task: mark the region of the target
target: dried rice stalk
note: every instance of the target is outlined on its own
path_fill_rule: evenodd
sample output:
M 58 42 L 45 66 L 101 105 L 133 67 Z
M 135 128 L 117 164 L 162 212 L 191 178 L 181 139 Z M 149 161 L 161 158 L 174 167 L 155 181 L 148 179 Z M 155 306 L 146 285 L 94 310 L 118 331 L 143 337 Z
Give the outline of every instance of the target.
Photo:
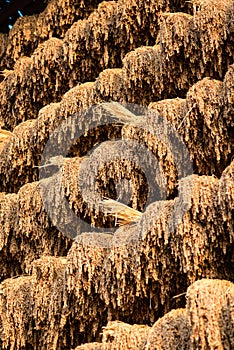
M 104 207 L 104 211 L 116 219 L 116 223 L 120 225 L 120 226 L 125 225 L 136 223 L 137 221 L 141 219 L 142 213 L 121 203 L 111 199 L 104 199 L 100 204 Z
M 107 111 L 115 118 L 119 121 L 124 123 L 128 123 L 136 121 L 137 117 L 136 115 L 135 115 L 127 109 L 117 102 L 109 102 L 111 103 L 107 103 L 101 104 L 102 108 Z
M 4 76 L 4 78 L 6 78 L 14 71 L 11 70 L 5 69 L 1 71 L 0 70 L 0 75 Z

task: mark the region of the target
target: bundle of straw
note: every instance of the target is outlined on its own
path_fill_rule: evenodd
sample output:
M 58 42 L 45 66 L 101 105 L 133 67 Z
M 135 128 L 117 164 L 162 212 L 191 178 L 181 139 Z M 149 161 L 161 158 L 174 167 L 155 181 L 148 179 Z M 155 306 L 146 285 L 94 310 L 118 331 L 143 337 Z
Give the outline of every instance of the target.
M 5 69 L 0 71 L 0 75 L 4 77 L 5 78 L 6 78 L 14 71 L 12 70 Z
M 13 135 L 12 132 L 11 132 L 7 130 L 1 129 L 0 127 L 0 138 L 2 139 L 7 138 Z
M 124 204 L 108 198 L 105 198 L 105 199 L 101 201 L 101 204 L 106 213 L 110 216 L 115 217 L 116 221 L 115 220 L 115 225 L 124 226 L 122 225 L 132 224 L 136 223 L 141 217 L 142 213 L 132 208 L 131 208 Z
M 116 118 L 119 121 L 125 124 L 126 123 L 128 123 L 135 122 L 137 118 L 140 118 L 134 114 L 126 108 L 121 105 L 120 103 L 116 102 L 107 102 L 109 103 L 104 103 L 101 105 L 103 109 L 110 113 L 112 117 Z

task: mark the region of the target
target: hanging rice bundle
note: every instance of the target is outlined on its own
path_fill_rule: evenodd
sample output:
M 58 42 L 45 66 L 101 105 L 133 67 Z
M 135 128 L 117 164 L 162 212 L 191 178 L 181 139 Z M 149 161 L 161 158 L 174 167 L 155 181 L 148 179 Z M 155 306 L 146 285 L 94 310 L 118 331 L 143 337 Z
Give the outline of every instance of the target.
M 58 100 L 64 92 L 79 82 L 90 80 L 97 76 L 104 68 L 120 66 L 120 53 L 114 44 L 114 39 L 118 30 L 116 14 L 118 4 L 114 2 L 103 2 L 90 16 L 87 20 L 81 20 L 75 23 L 67 32 L 63 41 L 52 38 L 37 48 L 31 58 L 31 66 L 28 72 L 22 79 L 21 87 L 19 92 L 11 79 L 7 77 L 7 84 L 1 85 L 4 91 L 5 85 L 10 86 L 12 102 L 14 99 L 14 108 L 10 111 L 6 111 L 6 104 L 9 98 L 2 98 L 1 114 L 3 119 L 2 124 L 10 128 L 16 125 L 15 123 L 7 124 L 4 119 L 9 120 L 12 113 L 19 115 L 19 121 L 34 117 L 38 109 L 49 102 Z M 143 49 L 139 48 L 136 55 L 137 59 L 132 61 L 131 54 L 124 60 L 123 75 L 124 81 L 129 71 L 136 72 L 136 78 L 134 75 L 124 83 L 129 102 L 150 103 L 149 96 L 154 92 L 160 94 L 158 98 L 172 97 L 191 86 L 196 80 L 208 74 L 203 67 L 187 85 L 188 78 L 182 78 L 186 83 L 183 87 L 179 79 L 174 77 L 175 73 L 172 68 L 173 56 L 168 62 L 164 56 L 168 53 L 157 46 L 156 47 Z M 143 89 L 136 99 L 130 90 L 135 91 L 138 84 Z M 193 41 L 192 37 L 187 44 L 191 48 Z M 161 28 L 162 33 L 172 29 Z M 172 86 L 168 89 L 168 78 Z M 171 72 L 171 77 L 163 77 Z M 227 65 L 224 64 L 223 71 L 227 69 Z M 183 32 L 182 37 L 187 31 L 187 27 Z M 175 63 L 179 58 L 175 56 Z M 141 51 L 144 56 L 141 60 Z M 174 27 L 174 23 L 168 24 Z M 230 57 L 228 64 L 232 62 Z M 161 65 L 167 62 L 167 66 Z M 184 65 L 180 70 L 184 71 Z M 35 106 L 34 100 L 38 100 Z M 124 34 L 122 39 L 125 43 Z M 186 62 L 186 67 L 190 65 Z
M 56 1 L 50 1 L 47 7 L 44 12 L 40 14 L 37 22 L 38 26 L 38 32 L 39 40 L 41 41 L 53 36 L 58 37 L 63 37 L 70 26 L 76 21 L 80 19 L 84 19 L 88 17 L 97 7 L 101 0 L 93 0 L 95 1 L 85 0 L 78 1 L 70 0 L 58 0 Z
M 199 35 L 199 42 L 202 56 L 201 57 L 202 61 L 200 63 L 204 68 L 210 64 L 214 67 L 207 71 L 210 77 L 223 77 L 226 71 L 225 67 L 233 63 L 233 52 L 226 51 L 226 47 L 228 47 L 233 40 L 233 21 L 231 17 L 233 18 L 233 1 L 229 0 L 216 0 L 212 1 L 207 0 L 203 1 L 200 1 L 200 11 L 197 12 L 193 19 L 194 30 L 197 31 Z M 228 20 L 230 21 L 228 25 Z
M 36 47 L 38 38 L 37 37 L 37 25 L 38 15 L 33 15 L 35 16 L 30 16 L 20 17 L 13 26 L 9 33 L 8 38 L 8 42 L 6 48 L 6 53 L 5 51 L 6 57 L 7 67 L 12 67 L 19 58 L 23 56 L 30 56 Z
M 150 329 L 150 327 L 142 325 L 129 325 L 125 323 L 117 321 L 112 321 L 107 324 L 103 329 L 102 343 L 103 349 L 107 350 L 110 349 L 116 349 L 120 350 L 129 349 L 136 350 L 140 349 L 144 349 L 145 342 Z
M 98 75 L 102 69 L 106 68 L 110 65 L 109 61 L 113 60 L 112 65 L 116 65 L 116 61 L 112 59 L 111 54 L 111 42 L 110 44 L 112 28 L 115 27 L 115 11 L 117 4 L 112 1 L 108 2 L 102 2 L 99 6 L 97 11 L 94 11 L 86 21 L 78 21 L 68 30 L 64 38 L 64 45 L 65 59 L 73 70 L 70 79 L 71 83 L 75 76 L 78 81 L 89 81 Z M 78 61 L 79 66 L 73 64 Z M 113 47 L 113 51 L 115 51 Z
M 1 188 L 4 188 L 11 192 L 16 192 L 24 183 L 35 181 L 38 179 L 38 168 L 34 168 L 40 163 L 42 153 L 49 136 L 60 123 L 68 117 L 79 110 L 86 109 L 93 104 L 92 95 L 92 89 L 93 83 L 86 83 L 71 90 L 65 94 L 61 102 L 52 104 L 49 105 L 40 110 L 37 120 L 30 120 L 22 123 L 14 129 L 13 137 L 9 139 L 9 141 L 1 154 L 0 163 L 0 168 Z
M 29 316 L 32 316 L 32 305 L 30 292 L 31 288 L 31 278 L 28 276 L 22 276 L 16 279 L 8 279 L 4 281 L 1 285 L 0 302 L 0 309 L 1 315 L 5 314 L 4 318 L 1 317 L 1 328 L 2 326 L 1 337 L 2 343 L 9 348 L 13 346 L 17 348 L 25 349 L 27 345 L 31 345 L 26 343 L 25 335 L 27 331 L 28 327 L 30 327 L 32 321 Z M 15 333 L 12 327 L 11 318 L 10 314 L 7 311 L 8 307 L 13 312 L 14 322 L 18 330 L 18 334 L 16 338 Z M 22 314 L 21 307 L 22 306 L 26 309 Z
M 0 126 L 13 131 L 0 131 L 0 343 L 0 348 L 22 350 L 32 348 L 36 350 L 89 349 L 185 349 L 233 347 L 233 284 L 222 279 L 234 280 L 233 252 L 234 246 L 233 217 L 234 200 L 233 121 L 233 23 L 233 0 L 206 0 L 178 5 L 168 0 L 104 2 L 93 12 L 96 2 L 52 1 L 45 12 L 36 18 L 19 20 L 14 28 L 28 37 L 24 42 L 13 29 L 8 55 L 21 58 L 17 60 L 13 71 L 4 70 L 0 91 Z M 159 124 L 164 118 L 171 123 L 186 145 L 193 160 L 196 175 L 187 176 L 183 155 L 176 155 L 183 169 L 176 168 L 170 136 L 164 136 L 165 123 Z M 164 100 L 150 105 L 153 112 L 146 112 L 142 106 L 152 101 L 176 96 L 181 98 Z M 151 152 L 163 170 L 164 180 L 150 157 Z M 193 8 L 193 16 L 171 11 Z M 34 44 L 36 49 L 31 57 L 21 57 L 25 49 L 31 51 Z M 141 45 L 155 45 L 140 47 L 126 56 L 120 70 L 121 60 L 129 50 Z M 54 34 L 64 39 L 51 38 L 38 46 L 39 42 Z M 187 298 L 187 308 L 170 311 L 173 307 L 184 307 L 185 294 Z M 46 144 L 51 156 L 46 158 L 42 154 Z M 79 85 L 80 82 L 98 77 L 97 81 Z M 135 147 L 134 143 L 145 146 L 146 153 Z M 155 179 L 157 185 L 150 190 L 151 179 Z M 141 104 L 128 108 L 128 101 Z M 210 282 L 201 278 L 220 278 Z M 223 82 L 213 79 L 224 78 Z
M 189 90 L 185 99 L 177 99 L 165 100 L 150 104 L 149 108 L 165 117 L 175 128 L 182 137 L 188 149 L 193 161 L 195 171 L 200 174 L 221 176 L 222 172 L 230 163 L 233 152 L 233 137 L 232 133 L 233 125 L 233 104 L 232 97 L 233 89 L 231 85 L 233 78 L 233 64 L 227 72 L 223 82 L 206 78 L 193 85 Z
M 183 13 L 164 13 L 161 17 L 160 30 L 159 35 L 161 58 L 161 83 L 159 87 L 160 92 L 164 94 L 164 98 L 176 97 L 175 95 L 182 97 L 182 93 L 188 89 L 195 81 L 202 78 L 204 73 L 199 71 L 199 67 L 197 70 L 197 61 L 200 57 L 199 44 L 196 37 L 197 33 L 193 30 L 193 21 L 195 14 L 193 16 Z
M 106 69 L 102 72 L 99 75 L 95 82 L 94 89 L 94 91 L 96 99 L 100 99 L 108 102 L 109 101 L 123 102 L 125 96 L 124 91 L 122 73 L 122 69 L 118 68 L 113 68 L 111 69 Z
M 234 278 L 230 253 L 233 249 L 227 229 L 232 221 L 231 216 L 224 213 L 227 225 L 223 226 L 212 218 L 222 216 L 222 205 L 214 205 L 215 197 L 220 192 L 223 187 L 218 187 L 219 181 L 215 178 L 194 176 L 181 182 L 182 198 L 151 205 L 139 224 L 139 227 L 126 225 L 120 228 L 122 234 L 116 234 L 84 233 L 77 238 L 69 252 L 67 259 L 66 278 L 63 285 L 66 291 L 53 287 L 49 287 L 47 296 L 43 303 L 50 301 L 52 293 L 57 300 L 64 300 L 63 309 L 59 305 L 61 320 L 53 321 L 58 309 L 45 308 L 41 317 L 47 320 L 47 326 L 40 326 L 38 308 L 42 303 L 39 295 L 34 295 L 33 299 L 35 320 L 41 335 L 40 339 L 47 339 L 46 345 L 39 344 L 42 348 L 53 349 L 51 337 L 59 350 L 57 341 L 66 342 L 68 337 L 62 335 L 65 331 L 68 318 L 72 324 L 70 328 L 71 346 L 75 346 L 82 342 L 98 340 L 102 325 L 113 318 L 123 318 L 128 322 L 155 322 L 157 318 L 170 309 L 173 296 L 185 292 L 187 286 L 196 279 L 205 276 Z M 188 196 L 193 182 L 193 189 L 190 206 L 177 226 L 174 231 L 167 230 L 176 201 Z M 38 216 L 36 207 L 20 201 L 20 212 L 21 239 L 23 231 L 29 232 L 29 222 L 35 222 L 33 215 Z M 60 324 L 60 338 L 54 337 L 51 331 L 52 321 L 55 325 Z M 71 172 L 67 173 L 66 181 L 70 181 L 70 190 L 75 199 L 76 195 L 73 190 L 71 180 L 74 176 Z M 20 338 L 32 342 L 31 331 Z M 14 325 L 8 320 L 3 328 L 5 332 Z M 19 311 L 25 315 L 25 306 L 21 303 Z M 40 283 L 45 283 L 46 279 L 43 274 L 38 274 L 42 278 Z M 126 241 L 126 236 L 131 230 L 132 238 Z M 22 211 L 22 207 L 26 211 L 30 210 L 28 218 Z M 32 290 L 39 288 L 37 279 Z M 25 322 L 31 322 L 29 316 L 21 316 L 26 318 Z M 89 334 L 85 333 L 87 328 L 91 329 Z M 159 217 L 157 211 L 163 209 Z M 136 308 L 140 300 L 141 308 Z M 73 162 L 72 169 L 77 172 Z M 226 181 L 231 182 L 228 174 Z M 175 214 L 174 220 L 180 219 Z M 48 309 L 51 313 L 48 319 Z M 121 245 L 121 238 L 125 243 Z M 76 335 L 79 328 L 79 337 Z M 70 159 L 65 164 L 69 165 Z M 30 298 L 25 296 L 25 301 Z M 42 269 L 46 265 L 42 263 Z M 55 332 L 58 326 L 54 326 Z M 27 252 L 31 251 L 28 246 Z M 226 209 L 231 210 L 232 206 Z M 62 283 L 58 278 L 57 282 Z
M 165 311 L 170 309 L 173 296 L 186 291 L 186 287 L 196 279 L 204 276 L 233 278 L 233 273 L 230 266 L 231 260 L 230 254 L 233 244 L 226 228 L 218 223 L 214 226 L 213 217 L 219 217 L 219 208 L 213 208 L 214 196 L 217 192 L 217 186 L 218 180 L 206 177 L 196 177 L 192 180 L 195 181 L 192 198 L 191 207 L 177 227 L 175 231 L 168 232 L 168 224 L 173 208 L 173 201 L 161 203 L 161 217 L 154 219 L 156 207 L 152 205 L 149 210 L 145 225 L 142 217 L 141 226 L 142 232 L 149 232 L 145 235 L 139 235 L 139 228 L 134 226 L 130 228 L 123 226 L 115 233 L 113 239 L 104 245 L 100 241 L 96 241 L 98 247 L 110 247 L 110 251 L 99 267 L 104 272 L 99 272 L 99 278 L 92 279 L 92 266 L 88 262 L 89 290 L 95 289 L 99 291 L 99 296 L 104 299 L 105 303 L 109 308 L 110 316 L 114 313 L 116 317 L 124 317 L 129 322 L 133 322 L 131 310 L 136 308 L 136 297 L 141 300 L 141 307 L 134 316 L 134 323 L 142 320 L 154 322 L 156 316 L 162 307 Z M 70 252 L 70 257 L 77 261 L 69 277 L 69 288 L 75 292 L 83 288 L 81 282 L 85 276 L 83 270 L 81 272 L 79 262 L 83 255 L 79 252 L 78 257 L 74 248 L 81 248 L 80 244 L 73 246 Z M 187 189 L 191 188 L 191 179 L 187 179 Z M 88 235 L 83 237 L 88 243 L 92 236 L 91 232 L 88 239 Z M 126 236 L 130 234 L 130 229 L 133 235 L 126 240 Z M 230 217 L 229 224 L 233 221 Z M 208 243 L 212 240 L 212 246 Z M 177 300 L 178 306 L 181 300 Z M 121 244 L 121 240 L 126 243 Z M 89 304 L 85 303 L 87 308 Z
M 232 349 L 234 345 L 233 323 L 234 317 L 234 284 L 228 281 L 222 280 L 212 280 L 204 279 L 194 283 L 193 285 L 188 288 L 187 295 L 187 304 L 188 318 L 191 325 L 191 342 L 190 349 L 213 349 L 217 348 L 224 349 Z
M 12 255 L 11 252 L 14 252 L 14 248 L 17 243 L 10 239 L 11 233 L 14 229 L 15 221 L 16 220 L 15 215 L 15 210 L 17 203 L 18 196 L 15 194 L 7 195 L 4 193 L 0 193 L 0 218 L 1 216 L 0 225 L 0 254 L 1 272 L 0 279 L 1 281 L 6 278 L 14 275 L 18 275 L 22 273 L 21 268 L 18 263 L 9 264 Z
M 1 285 L 0 304 L 1 315 L 5 315 L 4 320 L 1 316 L 1 321 L 3 329 L 3 341 L 5 347 L 14 345 L 15 349 L 26 349 L 31 346 L 37 349 L 62 349 L 66 344 L 66 335 L 62 340 L 59 327 L 63 327 L 63 318 L 61 312 L 63 300 L 64 286 L 64 272 L 66 261 L 64 258 L 44 257 L 41 260 L 35 261 L 33 265 L 32 276 L 24 276 L 18 278 L 5 280 Z M 38 340 L 35 336 L 33 329 L 40 329 L 42 324 L 46 325 L 44 334 Z M 21 330 L 16 334 L 10 318 L 13 317 L 16 327 Z M 48 317 L 47 310 L 50 310 L 51 316 L 56 314 L 61 315 L 57 320 L 53 317 Z M 12 316 L 7 312 L 7 308 L 12 311 Z M 66 308 L 64 306 L 64 314 L 67 314 Z
M 6 129 L 12 130 L 14 126 L 15 126 L 21 122 L 23 118 L 23 114 L 25 113 L 25 109 L 31 101 L 30 100 L 29 96 L 25 95 L 24 87 L 28 89 L 28 92 L 31 91 L 32 85 L 33 82 L 29 80 L 32 72 L 32 68 L 31 59 L 27 57 L 22 57 L 24 58 L 19 59 L 15 65 L 14 70 L 9 72 L 5 78 L 1 83 L 0 96 L 1 97 L 0 106 L 1 112 L 2 114 L 0 118 L 0 125 L 6 125 Z M 14 108 L 9 102 L 11 99 L 15 101 Z M 22 99 L 22 93 L 25 96 Z M 32 110 L 36 108 L 33 106 Z
M 186 309 L 177 309 L 173 310 L 166 314 L 156 322 L 150 330 L 147 338 L 147 342 L 145 348 L 147 350 L 165 350 L 169 349 L 182 350 L 190 350 L 190 328 Z
M 16 192 L 19 188 L 16 183 L 20 183 L 22 187 L 22 185 L 37 179 L 36 169 L 34 169 L 30 166 L 35 163 L 34 162 L 35 157 L 33 153 L 33 143 L 34 141 L 33 132 L 35 129 L 36 120 L 29 120 L 29 121 L 21 123 L 15 130 L 5 147 L 3 148 L 0 159 L 0 165 L 1 173 L 0 177 L 1 181 L 1 188 L 5 188 L 9 192 Z M 30 176 L 26 175 L 30 168 Z
M 105 162 L 89 163 L 88 158 L 75 158 L 70 160 L 65 160 L 63 176 L 63 186 L 65 189 L 65 194 L 69 200 L 70 204 L 75 211 L 77 215 L 90 222 L 92 226 L 106 225 L 106 221 L 115 226 L 136 222 L 141 216 L 141 212 L 114 200 L 105 200 L 106 195 L 114 196 L 116 189 L 112 187 L 112 190 L 106 186 L 107 182 L 112 182 L 116 186 L 122 177 L 132 181 L 133 191 L 127 194 L 132 199 L 133 207 L 136 202 L 140 207 L 145 198 L 140 198 L 140 190 L 141 184 L 144 180 L 139 177 L 140 182 L 134 181 L 135 170 L 128 161 L 125 165 L 118 161 L 111 164 Z M 96 187 L 93 182 L 95 179 L 94 172 L 90 171 L 90 165 L 95 169 L 99 169 L 103 168 L 98 175 Z M 80 177 L 82 173 L 82 177 L 84 172 L 87 184 L 82 181 Z M 127 167 L 130 167 L 129 174 L 125 171 Z M 56 186 L 51 192 L 50 196 L 53 196 L 52 192 L 56 191 Z M 105 149 L 103 149 L 103 157 L 105 154 Z M 107 143 L 107 147 L 109 147 L 109 143 Z M 87 171 L 83 169 L 88 169 Z
M 147 177 L 155 180 L 155 185 L 159 184 L 158 193 L 161 193 L 156 199 L 169 198 L 176 192 L 178 181 L 179 170 L 177 167 L 176 161 L 173 152 L 173 144 L 170 131 L 166 132 L 161 138 L 160 133 L 155 133 L 153 132 L 163 126 L 164 122 L 156 113 L 150 121 L 148 118 L 143 118 L 136 123 L 126 124 L 122 130 L 122 138 L 129 140 L 133 140 L 140 144 L 146 145 L 145 156 L 148 164 L 147 173 Z M 147 150 L 151 155 L 152 157 L 147 158 Z M 163 188 L 166 194 L 165 196 L 162 192 Z M 152 168 L 152 172 L 148 169 Z
M 182 14 L 163 15 L 160 30 L 160 42 L 163 56 L 162 65 L 162 71 L 164 76 L 173 86 L 176 80 L 176 93 L 178 88 L 182 91 L 192 85 L 190 81 L 195 81 L 204 77 L 204 71 L 210 78 L 223 78 L 229 64 L 233 63 L 233 54 L 227 55 L 226 48 L 228 43 L 232 42 L 232 35 L 228 36 L 229 26 L 232 26 L 232 19 L 228 16 L 231 7 L 233 7 L 232 1 L 228 0 L 218 1 L 211 1 L 208 0 L 200 2 L 198 8 L 195 3 L 195 11 L 193 17 Z M 229 24 L 226 22 L 230 20 Z
M 180 131 L 185 140 L 193 140 L 193 142 L 190 141 L 191 146 L 189 146 L 192 154 L 197 153 L 195 165 L 199 170 L 200 173 L 210 175 L 214 174 L 220 176 L 222 172 L 229 163 L 232 147 L 231 141 L 229 137 L 229 129 L 231 126 L 231 119 L 227 120 L 223 112 L 228 106 L 224 104 L 223 97 L 224 93 L 223 89 L 224 87 L 222 82 L 205 78 L 192 87 L 187 94 L 186 101 L 187 110 L 191 112 L 189 114 L 185 119 Z
M 186 100 L 179 99 L 171 100 L 166 100 L 151 104 L 150 108 L 164 117 L 169 120 L 182 137 L 189 150 L 194 163 L 194 169 L 201 174 L 216 174 L 218 177 L 229 161 L 233 152 L 232 127 L 232 88 L 231 86 L 233 66 L 231 66 L 225 77 L 224 84 L 218 81 L 205 79 L 195 85 L 189 90 Z M 18 171 L 26 176 L 26 182 L 36 180 L 36 168 L 32 169 L 29 165 L 35 166 L 39 161 L 43 146 L 49 135 L 55 126 L 48 127 L 55 120 L 57 126 L 59 121 L 82 108 L 86 109 L 99 99 L 100 83 L 95 84 L 91 83 L 84 84 L 73 89 L 64 95 L 64 97 L 60 103 L 48 106 L 40 112 L 37 124 L 30 122 L 26 125 L 35 130 L 23 133 L 19 125 L 18 137 L 12 141 L 6 152 L 2 156 L 2 168 L 1 172 L 3 175 L 2 186 L 8 183 L 8 179 L 12 179 L 11 168 L 14 174 L 14 163 L 21 167 Z M 138 140 L 140 136 L 136 128 L 126 126 L 122 135 Z M 12 185 L 17 186 L 23 185 L 19 176 Z M 55 109 L 51 106 L 56 106 L 56 114 L 48 112 Z M 25 135 L 23 143 L 23 150 L 20 139 Z M 25 171 L 32 173 L 32 170 L 34 175 L 26 175 Z M 145 137 L 149 143 L 148 136 L 146 133 Z M 194 147 L 194 139 L 198 141 Z M 200 132 L 196 131 L 203 125 Z M 221 119 L 220 113 L 224 113 Z M 97 86 L 98 94 L 95 91 Z M 7 173 L 3 170 L 7 168 Z M 222 131 L 222 137 L 219 135 Z M 207 145 L 204 149 L 204 143 Z M 26 156 L 26 162 L 23 160 Z M 164 167 L 167 165 L 164 161 Z M 171 165 L 168 169 L 171 171 Z M 40 115 L 44 115 L 43 119 Z M 174 185 L 171 187 L 173 191 Z M 108 80 L 106 84 L 108 86 Z
M 41 42 L 48 39 L 53 36 L 56 37 L 63 37 L 70 26 L 77 20 L 87 18 L 90 14 L 97 6 L 100 0 L 91 1 L 87 0 L 85 1 L 63 0 L 57 1 L 52 0 L 50 1 L 43 1 L 48 3 L 44 11 L 38 15 L 29 16 L 25 16 L 18 19 L 9 33 L 9 35 L 4 35 L 3 39 L 6 40 L 3 48 L 2 55 L 0 53 L 0 65 L 6 64 L 9 69 L 12 66 L 16 60 L 23 56 L 30 56 Z
M 123 69 L 124 85 L 131 102 L 148 104 L 152 98 L 151 96 L 155 94 L 155 101 L 163 98 L 184 97 L 186 92 L 196 81 L 201 79 L 206 76 L 210 76 L 211 78 L 222 79 L 227 70 L 228 66 L 233 63 L 233 56 L 232 52 L 228 55 L 226 49 L 233 41 L 233 35 L 229 28 L 233 26 L 231 13 L 232 13 L 233 5 L 231 0 L 226 0 L 221 2 L 206 0 L 192 16 L 184 13 L 163 13 L 160 22 L 160 29 L 157 44 L 152 47 L 139 48 L 132 52 L 126 55 L 123 61 Z M 209 40 L 208 40 L 209 35 L 212 46 L 212 50 L 207 49 Z M 213 54 L 216 56 L 213 61 Z M 203 52 L 203 46 L 206 47 Z M 209 14 L 207 18 L 207 11 Z
M 142 47 L 138 48 L 134 51 L 127 54 L 123 60 L 123 73 L 124 86 L 126 93 L 126 98 L 128 102 L 141 104 L 143 105 L 147 105 L 154 94 L 158 97 L 160 93 L 159 89 L 161 77 L 160 76 L 160 68 L 161 54 L 159 45 L 151 47 Z
M 8 277 L 17 275 L 21 273 L 28 273 L 31 268 L 32 261 L 45 254 L 51 254 L 56 256 L 65 254 L 69 248 L 70 243 L 70 239 L 62 235 L 56 228 L 52 226 L 46 213 L 43 204 L 38 183 L 33 183 L 22 187 L 18 194 L 6 194 L 1 197 L 0 207 L 1 237 L 1 247 L 0 256 L 2 269 L 1 270 L 1 280 Z

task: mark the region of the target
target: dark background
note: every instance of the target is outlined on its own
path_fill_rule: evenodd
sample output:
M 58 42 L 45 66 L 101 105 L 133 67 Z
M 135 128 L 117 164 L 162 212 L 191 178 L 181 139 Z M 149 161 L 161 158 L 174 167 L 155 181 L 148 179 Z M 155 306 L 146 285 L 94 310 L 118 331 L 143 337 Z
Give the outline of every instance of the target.
M 48 2 L 48 0 L 0 0 L 0 32 L 4 33 L 8 33 L 10 29 L 10 28 L 20 16 L 21 15 L 17 12 L 19 11 L 21 12 L 23 16 L 28 15 L 37 14 L 43 11 L 45 8 Z

